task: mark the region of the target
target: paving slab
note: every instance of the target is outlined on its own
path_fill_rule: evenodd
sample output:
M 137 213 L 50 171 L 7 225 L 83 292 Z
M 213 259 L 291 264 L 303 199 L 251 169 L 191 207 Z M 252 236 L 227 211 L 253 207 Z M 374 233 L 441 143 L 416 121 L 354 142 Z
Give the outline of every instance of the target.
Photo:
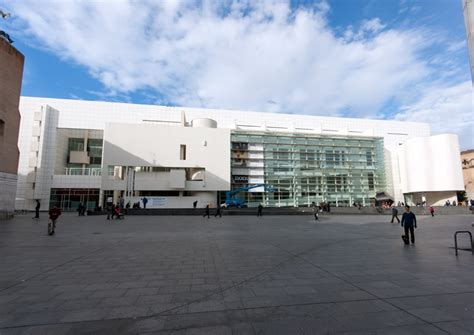
M 462 250 L 456 258 L 453 248 L 453 233 L 457 230 L 472 230 L 473 215 L 419 217 L 416 245 L 405 246 L 400 239 L 402 231 L 399 225 L 389 223 L 390 217 L 361 215 L 323 215 L 317 223 L 308 216 L 266 216 L 259 218 L 248 216 L 224 216 L 218 220 L 189 216 L 132 216 L 120 221 L 108 221 L 102 216 L 80 217 L 66 213 L 60 219 L 55 237 L 46 235 L 47 221 L 45 217 L 32 222 L 30 215 L 21 215 L 0 224 L 0 334 L 89 334 L 93 333 L 128 334 L 459 334 L 474 334 L 474 256 Z

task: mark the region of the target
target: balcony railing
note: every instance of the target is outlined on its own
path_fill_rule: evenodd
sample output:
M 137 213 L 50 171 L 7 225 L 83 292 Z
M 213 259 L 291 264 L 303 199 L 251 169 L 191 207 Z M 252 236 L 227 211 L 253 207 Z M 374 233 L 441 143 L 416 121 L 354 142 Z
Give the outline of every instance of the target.
M 102 169 L 100 168 L 65 168 L 65 175 L 76 175 L 95 176 L 101 176 L 102 174 Z

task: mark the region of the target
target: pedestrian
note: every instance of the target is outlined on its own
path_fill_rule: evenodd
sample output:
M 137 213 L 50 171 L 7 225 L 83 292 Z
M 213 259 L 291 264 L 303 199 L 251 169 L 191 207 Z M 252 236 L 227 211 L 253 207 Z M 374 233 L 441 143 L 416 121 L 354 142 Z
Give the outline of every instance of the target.
M 206 217 L 210 218 L 210 207 L 208 203 L 205 208 L 205 212 L 203 216 L 204 217 L 208 216 Z
M 220 218 L 222 217 L 221 210 L 220 206 L 218 204 L 217 209 L 215 215 L 215 217 L 219 216 Z
M 143 204 L 143 208 L 146 209 L 146 207 L 148 200 L 145 196 L 142 200 Z
M 395 218 L 399 224 L 400 222 L 400 221 L 398 217 L 398 210 L 394 205 L 392 208 L 392 214 L 391 223 L 395 222 L 394 221 Z
M 410 206 L 406 205 L 405 208 L 405 212 L 402 216 L 401 225 L 404 229 L 405 235 L 401 236 L 407 246 L 409 243 L 409 234 L 411 238 L 411 243 L 414 244 L 415 240 L 414 229 L 417 228 L 416 218 L 415 214 L 410 211 Z
M 433 206 L 430 206 L 429 209 L 429 211 L 432 217 L 434 217 L 434 210 Z
M 311 206 L 312 208 L 315 220 L 318 220 L 319 218 L 319 209 L 315 202 L 312 202 Z
M 52 226 L 52 231 L 51 229 L 50 235 L 54 235 L 55 233 L 55 229 L 57 220 L 61 214 L 61 210 L 55 206 L 49 210 L 49 218 L 51 222 Z
M 259 204 L 258 206 L 257 217 L 261 216 L 259 217 L 263 216 L 262 211 L 263 213 L 263 208 L 262 204 Z
M 125 205 L 125 201 L 123 197 L 120 197 L 120 199 L 119 203 L 120 209 L 124 209 Z
M 328 201 L 327 206 L 327 211 L 329 214 L 330 210 L 330 204 Z
M 38 199 L 37 199 L 36 198 L 35 214 L 34 220 L 35 219 L 39 219 L 40 202 Z
M 109 220 L 113 219 L 115 206 L 112 202 L 108 207 L 107 220 Z
M 197 200 L 193 202 L 193 208 L 196 209 L 197 207 L 198 200 L 197 202 Z
M 77 209 L 78 213 L 78 216 L 81 216 L 82 215 L 83 207 L 82 202 L 80 202 Z

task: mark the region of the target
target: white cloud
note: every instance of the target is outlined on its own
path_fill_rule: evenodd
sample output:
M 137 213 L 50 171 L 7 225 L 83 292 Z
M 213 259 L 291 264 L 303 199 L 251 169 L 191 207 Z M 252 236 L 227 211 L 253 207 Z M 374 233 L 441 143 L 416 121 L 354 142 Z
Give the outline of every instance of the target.
M 368 20 L 364 20 L 361 25 L 361 29 L 367 31 L 373 32 L 376 33 L 382 30 L 386 27 L 384 24 L 382 24 L 379 18 L 373 18 L 375 19 Z
M 470 149 L 474 148 L 474 128 L 473 105 L 473 90 L 471 81 L 467 81 L 460 84 L 449 86 L 438 85 L 438 86 L 425 88 L 421 95 L 421 98 L 415 103 L 408 105 L 402 107 L 402 111 L 395 116 L 395 119 L 400 120 L 428 122 L 431 124 L 431 130 L 433 134 L 448 133 L 456 133 L 460 137 L 462 150 Z
M 101 81 L 109 92 L 124 94 L 140 90 L 151 90 L 178 105 L 242 109 L 326 115 L 339 115 L 343 109 L 355 117 L 376 117 L 384 114 L 382 107 L 387 101 L 405 99 L 415 86 L 427 79 L 433 72 L 432 66 L 422 55 L 431 42 L 423 30 L 389 29 L 377 17 L 361 22 L 360 29 L 339 39 L 324 18 L 330 8 L 325 1 L 311 9 L 306 7 L 294 11 L 281 1 L 264 1 L 206 2 L 200 5 L 177 1 L 51 1 L 47 3 L 29 0 L 10 3 L 12 12 L 20 17 L 17 34 L 23 33 L 64 58 L 85 66 L 95 78 Z

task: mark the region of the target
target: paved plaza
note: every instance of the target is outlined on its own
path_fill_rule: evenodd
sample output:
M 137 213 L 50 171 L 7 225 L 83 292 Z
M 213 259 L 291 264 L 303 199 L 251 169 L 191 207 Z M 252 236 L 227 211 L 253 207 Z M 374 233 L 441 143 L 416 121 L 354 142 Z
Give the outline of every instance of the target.
M 416 245 L 405 246 L 400 237 L 403 231 L 398 224 L 391 224 L 386 216 L 324 216 L 316 223 L 311 216 L 266 216 L 262 218 L 241 216 L 225 216 L 221 219 L 184 216 L 137 216 L 118 221 L 107 221 L 103 216 L 80 217 L 70 214 L 62 215 L 55 236 L 46 236 L 46 214 L 37 222 L 28 214 L 0 224 L 0 334 L 306 334 L 474 334 L 474 258 L 469 251 L 461 251 L 457 258 L 452 248 L 454 230 L 473 230 L 474 215 L 419 217 Z M 461 247 L 468 247 L 467 237 L 461 236 Z

